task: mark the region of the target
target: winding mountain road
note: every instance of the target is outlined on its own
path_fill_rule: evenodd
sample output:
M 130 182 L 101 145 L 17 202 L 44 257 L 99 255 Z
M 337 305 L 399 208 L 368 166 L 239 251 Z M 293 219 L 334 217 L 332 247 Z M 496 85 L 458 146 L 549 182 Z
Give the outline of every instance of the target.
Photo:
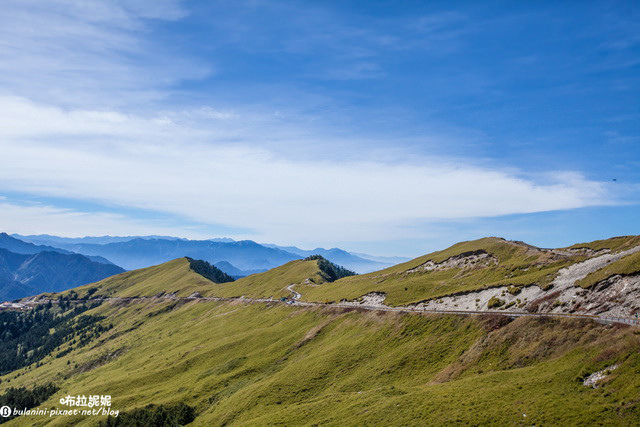
M 290 285 L 286 288 L 294 294 L 294 300 L 289 300 L 288 305 L 302 307 L 314 307 L 337 308 L 358 310 L 411 313 L 468 315 L 497 315 L 511 317 L 540 317 L 586 319 L 592 320 L 602 323 L 609 323 L 624 324 L 634 326 L 640 326 L 640 319 L 634 318 L 601 316 L 597 315 L 565 313 L 548 313 L 500 311 L 442 310 L 426 309 L 418 307 L 396 306 L 398 307 L 379 305 L 374 306 L 368 305 L 357 305 L 341 303 L 299 302 L 300 294 L 289 288 L 294 285 Z M 65 300 L 74 303 L 84 303 L 93 301 L 110 302 L 128 302 L 167 301 L 206 301 L 229 302 L 288 304 L 279 299 L 267 298 L 225 297 L 204 297 L 200 296 L 178 297 L 174 295 L 164 295 L 149 297 L 116 297 L 85 299 Z M 47 304 L 50 300 L 53 304 L 60 302 L 56 299 L 40 299 L 26 302 L 27 305 Z

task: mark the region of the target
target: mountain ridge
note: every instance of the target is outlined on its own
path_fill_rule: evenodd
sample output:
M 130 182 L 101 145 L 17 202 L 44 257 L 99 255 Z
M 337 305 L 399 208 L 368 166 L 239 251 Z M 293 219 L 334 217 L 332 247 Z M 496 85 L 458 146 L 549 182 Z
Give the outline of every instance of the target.
M 11 300 L 45 292 L 63 291 L 71 287 L 94 282 L 108 276 L 121 273 L 123 269 L 115 265 L 95 262 L 79 254 L 67 254 L 51 251 L 44 251 L 31 254 L 17 254 L 0 247 L 0 299 Z
M 356 279 L 366 279 L 374 286 L 393 287 L 395 282 L 385 283 L 384 276 L 404 281 L 409 287 L 417 278 L 437 286 L 429 277 L 439 274 L 455 280 L 472 272 L 492 272 L 484 277 L 493 281 L 524 266 L 541 265 L 538 281 L 551 273 L 554 286 L 567 279 L 567 272 L 586 274 L 606 268 L 629 267 L 607 259 L 626 259 L 639 253 L 634 240 L 591 243 L 588 251 L 578 248 L 543 249 L 495 238 L 459 243 L 386 271 L 326 281 L 316 259 L 291 261 L 279 267 L 232 282 L 214 283 L 192 270 L 186 257 L 122 274 L 72 290 L 30 299 L 31 311 L 4 313 L 6 323 L 28 329 L 32 318 L 60 319 L 54 328 L 63 335 L 45 351 L 36 352 L 50 336 L 49 324 L 43 325 L 43 342 L 36 340 L 37 328 L 26 330 L 30 335 L 0 341 L 2 354 L 14 354 L 17 347 L 25 348 L 27 359 L 1 377 L 0 393 L 11 387 L 32 387 L 50 382 L 56 383 L 41 407 L 59 406 L 60 398 L 69 395 L 111 394 L 113 407 L 130 417 L 150 411 L 149 402 L 159 413 L 181 405 L 192 415 L 193 425 L 268 424 L 399 425 L 464 424 L 511 425 L 587 425 L 605 423 L 634 425 L 640 414 L 637 386 L 640 382 L 640 335 L 637 328 L 573 318 L 519 317 L 502 312 L 468 315 L 419 312 L 416 305 L 399 312 L 358 299 L 330 304 L 298 302 L 297 293 L 308 298 L 310 289 L 334 293 L 334 287 L 349 291 Z M 46 416 L 29 415 L 11 421 L 15 426 L 48 423 Z M 105 420 L 78 415 L 63 420 L 70 425 Z
M 214 264 L 225 261 L 242 271 L 238 272 L 230 268 L 228 273 L 237 276 L 245 275 L 267 270 L 295 258 L 303 258 L 313 255 L 321 255 L 330 261 L 360 273 L 372 271 L 389 266 L 399 260 L 408 260 L 401 257 L 379 257 L 363 254 L 356 254 L 337 248 L 326 249 L 318 247 L 312 250 L 304 250 L 294 246 L 283 246 L 257 243 L 251 240 L 242 240 L 238 241 L 227 238 L 220 238 L 201 240 L 193 240 L 168 236 L 105 236 L 74 238 L 70 238 L 48 235 L 35 235 L 25 236 L 14 233 L 13 237 L 37 244 L 44 244 L 64 250 L 89 255 L 103 255 L 107 258 L 113 258 L 115 263 L 129 269 L 135 269 L 155 265 L 182 256 L 189 256 L 199 259 L 204 259 Z M 240 244 L 249 245 L 254 244 L 267 248 L 281 251 L 288 254 L 288 259 L 281 253 L 279 258 L 273 254 L 267 255 L 267 259 L 257 258 L 253 264 L 245 263 L 237 258 L 225 257 L 206 252 L 207 241 L 219 244 Z M 116 244 L 122 244 L 129 242 L 137 243 L 141 246 L 146 246 L 140 240 L 156 242 L 163 241 L 182 242 L 184 247 L 183 251 L 174 251 L 164 256 L 158 256 L 136 262 L 130 262 L 130 253 L 126 256 L 118 252 L 117 248 L 124 250 L 125 246 L 112 246 Z M 194 248 L 199 245 L 200 251 Z M 246 258 L 252 257 L 248 253 Z

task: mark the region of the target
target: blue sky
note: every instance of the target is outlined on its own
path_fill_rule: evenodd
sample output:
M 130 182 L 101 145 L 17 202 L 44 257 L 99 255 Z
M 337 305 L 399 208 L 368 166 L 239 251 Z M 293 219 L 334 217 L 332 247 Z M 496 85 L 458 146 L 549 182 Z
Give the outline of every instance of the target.
M 640 7 L 637 2 L 480 2 L 340 1 L 333 2 L 125 0 L 58 1 L 8 0 L 0 19 L 0 225 L 6 232 L 70 235 L 166 234 L 193 238 L 228 237 L 311 247 L 331 246 L 386 255 L 417 255 L 460 241 L 495 234 L 543 246 L 557 246 L 640 231 Z

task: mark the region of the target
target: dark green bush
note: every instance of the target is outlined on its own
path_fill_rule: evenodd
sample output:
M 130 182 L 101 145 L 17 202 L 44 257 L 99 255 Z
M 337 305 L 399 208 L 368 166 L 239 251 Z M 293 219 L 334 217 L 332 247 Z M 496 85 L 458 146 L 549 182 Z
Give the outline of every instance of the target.
M 320 255 L 312 255 L 304 259 L 306 261 L 314 260 L 318 260 L 318 266 L 322 273 L 326 281 L 332 282 L 339 279 L 339 278 L 356 275 L 356 273 L 345 268 L 341 266 L 335 264 L 329 261 Z
M 176 427 L 185 425 L 190 423 L 196 418 L 196 413 L 194 408 L 183 403 L 179 403 L 174 405 L 158 405 L 150 404 L 144 407 L 121 413 L 116 417 L 109 416 L 106 421 L 103 421 L 100 425 L 104 427 L 114 427 L 118 426 L 135 427 Z
M 58 387 L 51 383 L 40 386 L 36 386 L 30 390 L 24 387 L 15 388 L 13 387 L 8 388 L 4 394 L 0 395 L 0 407 L 7 406 L 21 410 L 35 408 L 45 401 L 59 389 Z M 4 423 L 17 416 L 12 415 L 8 417 L 0 417 L 0 423 Z
M 502 306 L 505 302 L 502 300 L 496 297 L 492 297 L 488 302 L 488 305 L 487 305 L 489 309 L 493 308 L 497 308 Z
M 218 268 L 205 261 L 201 260 L 195 260 L 191 258 L 187 257 L 188 261 L 189 261 L 191 270 L 216 283 L 220 283 L 231 282 L 236 280 Z

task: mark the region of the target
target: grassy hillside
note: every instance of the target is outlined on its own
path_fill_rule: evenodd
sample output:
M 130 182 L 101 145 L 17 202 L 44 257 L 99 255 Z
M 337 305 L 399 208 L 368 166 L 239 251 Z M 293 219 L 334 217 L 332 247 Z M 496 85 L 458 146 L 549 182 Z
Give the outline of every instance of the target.
M 603 325 L 586 321 L 525 318 L 447 316 L 377 312 L 325 307 L 299 307 L 276 303 L 228 302 L 151 299 L 134 301 L 114 300 L 79 306 L 65 302 L 15 316 L 40 316 L 14 322 L 19 334 L 49 318 L 40 333 L 46 335 L 46 346 L 38 349 L 34 330 L 20 346 L 33 355 L 26 366 L 15 359 L 13 370 L 0 378 L 0 394 L 12 387 L 57 389 L 40 407 L 57 406 L 61 396 L 108 394 L 114 398 L 112 408 L 129 414 L 130 419 L 173 408 L 196 416 L 192 425 L 300 424 L 388 424 L 417 425 L 450 423 L 485 424 L 633 424 L 640 416 L 640 333 L 637 329 Z M 123 274 L 66 293 L 80 296 L 152 296 L 164 293 L 259 297 L 290 296 L 289 285 L 309 299 L 332 300 L 382 289 L 396 303 L 493 283 L 543 283 L 561 267 L 585 256 L 561 256 L 519 243 L 492 238 L 465 242 L 381 272 L 328 282 L 316 259 L 293 261 L 275 269 L 228 283 L 215 283 L 194 272 L 186 258 Z M 100 418 L 80 417 L 20 417 L 7 424 L 96 425 Z M 594 389 L 581 384 L 586 376 L 615 364 L 620 365 Z M 638 263 L 634 254 L 606 267 L 608 274 Z M 16 337 L 2 342 L 4 354 L 13 354 Z M 456 262 L 474 255 L 481 263 L 459 266 Z M 433 270 L 408 272 L 429 262 Z M 436 269 L 444 261 L 451 267 Z
M 52 382 L 61 389 L 42 405 L 60 407 L 57 399 L 68 394 L 112 394 L 114 410 L 129 411 L 150 404 L 184 404 L 194 407 L 198 415 L 192 425 L 251 424 L 392 424 L 415 425 L 451 423 L 494 424 L 591 424 L 596 423 L 633 424 L 640 416 L 640 336 L 632 330 L 583 322 L 530 319 L 481 318 L 365 312 L 354 310 L 296 308 L 278 304 L 199 302 L 179 303 L 159 300 L 133 303 L 106 303 L 85 313 L 101 317 L 113 327 L 93 338 L 90 343 L 58 358 L 49 355 L 39 367 L 33 365 L 1 377 L 0 392 L 11 386 L 32 386 Z M 28 417 L 11 421 L 7 425 L 29 425 L 36 423 L 94 425 L 97 418 L 68 417 L 48 418 Z M 580 381 L 588 374 L 616 363 L 621 363 L 598 390 L 586 387 Z
M 67 295 L 71 292 L 77 293 L 79 298 L 90 297 L 126 297 L 153 296 L 174 293 L 178 296 L 185 297 L 197 292 L 203 296 L 236 297 L 244 296 L 253 298 L 274 297 L 289 297 L 293 294 L 285 288 L 290 285 L 305 282 L 318 285 L 327 281 L 326 275 L 320 268 L 318 259 L 304 260 L 295 260 L 263 273 L 254 274 L 232 282 L 215 283 L 194 271 L 189 258 L 180 258 L 160 265 L 124 273 L 92 284 L 59 294 Z
M 445 250 L 432 253 L 378 272 L 342 278 L 332 282 L 320 265 L 322 259 L 295 260 L 269 271 L 245 277 L 233 282 L 223 283 L 213 283 L 193 271 L 187 259 L 182 258 L 157 266 L 128 272 L 79 289 L 80 297 L 91 291 L 95 296 L 152 296 L 164 293 L 175 293 L 179 296 L 188 296 L 195 292 L 205 296 L 265 298 L 291 297 L 292 293 L 287 287 L 294 285 L 293 289 L 302 294 L 302 301 L 335 302 L 345 299 L 352 300 L 371 292 L 383 292 L 387 295 L 385 303 L 389 305 L 402 305 L 462 292 L 505 285 L 524 286 L 534 284 L 546 289 L 562 268 L 588 258 L 583 252 L 574 253 L 563 250 L 554 251 L 540 249 L 521 242 L 513 242 L 498 238 L 491 237 L 472 241 L 459 243 Z M 621 260 L 602 270 L 588 276 L 581 284 L 586 287 L 613 274 L 628 274 L 640 270 L 640 259 L 635 255 Z M 606 248 L 616 251 L 630 248 L 640 243 L 640 237 L 634 236 L 577 245 L 574 249 L 589 247 L 596 250 Z M 478 262 L 458 265 L 455 261 L 466 258 L 480 257 Z
M 385 292 L 387 296 L 386 303 L 390 305 L 401 305 L 455 293 L 503 285 L 514 285 L 518 286 L 536 284 L 545 287 L 552 281 L 559 269 L 585 258 L 580 256 L 561 256 L 522 243 L 508 241 L 498 238 L 490 237 L 472 241 L 459 243 L 445 250 L 432 253 L 378 272 L 345 278 L 320 287 L 306 286 L 296 287 L 305 300 L 330 302 L 345 299 L 351 300 L 370 292 Z M 453 268 L 431 271 L 409 271 L 420 267 L 429 261 L 440 264 L 456 255 L 483 252 L 496 260 L 488 265 L 466 268 Z
M 603 240 L 599 240 L 587 243 L 579 243 L 566 248 L 569 249 L 574 249 L 587 248 L 595 250 L 609 249 L 613 252 L 619 252 L 640 245 L 640 236 L 621 236 Z
M 174 293 L 178 296 L 188 296 L 195 292 L 204 292 L 214 283 L 193 271 L 187 258 L 179 258 L 160 265 L 122 273 L 92 284 L 73 289 L 80 299 L 88 296 L 99 297 L 109 297 L 116 296 L 120 297 L 153 296 L 165 293 Z M 60 293 L 67 296 L 70 291 Z
M 576 285 L 587 288 L 596 284 L 597 283 L 615 275 L 628 275 L 640 273 L 640 252 L 635 252 L 607 265 L 607 266 L 590 274 L 583 279 L 576 282 Z
M 254 298 L 273 297 L 273 298 L 288 297 L 292 296 L 291 291 L 287 290 L 287 286 L 294 284 L 298 284 L 308 280 L 313 286 L 325 283 L 327 279 L 318 265 L 319 259 L 311 260 L 295 260 L 263 273 L 254 274 L 229 283 L 213 284 L 208 287 L 203 296 L 237 297 L 242 296 Z

